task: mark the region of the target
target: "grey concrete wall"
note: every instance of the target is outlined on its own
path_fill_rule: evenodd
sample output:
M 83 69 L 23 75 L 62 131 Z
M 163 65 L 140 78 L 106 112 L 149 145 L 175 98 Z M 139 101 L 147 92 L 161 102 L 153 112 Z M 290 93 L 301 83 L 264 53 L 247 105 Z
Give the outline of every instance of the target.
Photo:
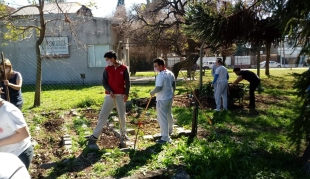
M 109 45 L 111 50 L 113 47 L 113 41 L 114 33 L 111 28 L 111 22 L 107 19 L 102 18 L 90 19 L 86 18 L 70 17 L 72 21 L 71 29 L 64 21 L 56 21 L 49 24 L 46 36 L 68 36 L 70 45 L 69 48 L 70 58 L 47 59 L 43 59 L 42 64 L 42 84 L 49 84 L 74 83 L 82 83 L 83 81 L 80 76 L 81 73 L 84 73 L 86 77 L 84 83 L 101 84 L 103 68 L 101 67 L 89 68 L 88 66 L 87 45 Z M 0 51 L 4 52 L 5 56 L 11 60 L 14 70 L 21 72 L 24 84 L 35 84 L 36 68 L 36 53 L 35 48 L 36 38 L 34 34 L 31 38 L 18 42 L 8 42 L 8 46 L 1 46 Z M 1 26 L 1 32 L 5 32 L 5 27 Z M 29 23 L 29 21 L 25 21 L 22 23 Z M 3 43 L 3 36 L 1 40 Z M 35 24 L 38 22 L 32 22 Z M 55 17 L 50 17 L 51 19 Z

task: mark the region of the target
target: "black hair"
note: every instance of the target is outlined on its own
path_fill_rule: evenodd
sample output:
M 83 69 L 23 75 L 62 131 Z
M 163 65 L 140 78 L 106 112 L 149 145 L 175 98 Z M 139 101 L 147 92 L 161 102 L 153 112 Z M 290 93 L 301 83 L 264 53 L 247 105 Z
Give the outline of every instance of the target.
M 165 62 L 161 57 L 157 57 L 153 62 L 153 63 L 157 63 L 159 67 L 161 65 L 164 66 L 165 66 Z
M 240 71 L 241 70 L 240 67 L 237 67 L 233 69 L 233 72 Z
M 114 58 L 116 61 L 117 57 L 116 53 L 112 50 L 109 51 L 104 54 L 104 58 Z
M 221 58 L 217 58 L 217 62 L 221 65 L 223 65 L 223 62 Z

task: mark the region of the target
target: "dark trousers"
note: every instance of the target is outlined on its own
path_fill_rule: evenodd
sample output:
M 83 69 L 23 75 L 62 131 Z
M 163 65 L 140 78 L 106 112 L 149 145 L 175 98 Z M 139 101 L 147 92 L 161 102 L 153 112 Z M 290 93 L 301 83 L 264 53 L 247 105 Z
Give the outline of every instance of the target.
M 250 88 L 249 92 L 250 98 L 249 106 L 251 107 L 255 107 L 255 95 L 254 93 L 256 89 L 259 85 L 260 84 L 260 80 L 259 80 L 255 82 L 250 82 Z
M 32 145 L 29 147 L 17 157 L 23 162 L 27 169 L 28 170 L 33 157 L 33 153 L 34 153 Z

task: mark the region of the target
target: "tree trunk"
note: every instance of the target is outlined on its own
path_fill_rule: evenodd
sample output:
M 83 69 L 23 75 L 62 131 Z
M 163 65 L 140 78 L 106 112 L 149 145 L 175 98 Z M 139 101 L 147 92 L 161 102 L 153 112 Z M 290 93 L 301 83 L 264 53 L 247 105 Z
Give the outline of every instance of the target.
M 42 60 L 40 48 L 39 46 L 41 45 L 45 36 L 46 28 L 46 23 L 44 19 L 44 14 L 43 10 L 44 6 L 44 0 L 39 0 L 39 4 L 38 8 L 39 12 L 40 28 L 39 33 L 39 37 L 36 42 L 36 57 L 37 61 L 36 82 L 35 92 L 34 105 L 35 107 L 40 106 L 41 98 L 41 94 L 42 76 Z
M 257 74 L 260 78 L 260 45 L 258 46 L 257 55 L 257 64 L 256 62 L 257 68 Z
M 265 75 L 269 76 L 270 75 L 269 68 L 270 55 L 271 43 L 272 42 L 266 42 L 266 62 L 265 67 L 266 71 L 265 69 Z
M 37 63 L 36 68 L 36 83 L 35 92 L 34 105 L 35 107 L 40 106 L 41 98 L 41 92 L 42 76 L 42 60 L 40 52 L 39 44 L 36 44 L 36 59 Z
M 172 71 L 174 74 L 176 79 L 177 79 L 179 72 L 182 68 L 194 65 L 197 61 L 199 57 L 199 54 L 193 54 L 195 53 L 188 55 L 187 56 L 186 60 L 181 61 L 175 64 L 174 65 Z M 183 76 L 182 77 L 183 79 Z
M 223 62 L 223 66 L 227 67 L 226 62 L 225 64 L 226 60 L 226 55 L 222 55 Z
M 305 164 L 309 161 L 310 157 L 310 145 L 308 144 L 301 158 L 302 165 L 303 164 Z

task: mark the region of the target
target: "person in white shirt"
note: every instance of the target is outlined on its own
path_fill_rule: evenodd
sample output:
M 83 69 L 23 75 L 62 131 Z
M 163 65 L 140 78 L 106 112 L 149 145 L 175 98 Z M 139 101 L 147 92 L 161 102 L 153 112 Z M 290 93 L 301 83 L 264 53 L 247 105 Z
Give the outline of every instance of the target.
M 217 67 L 218 66 L 215 72 L 214 81 L 213 79 L 212 85 L 216 85 L 216 91 L 215 95 L 216 107 L 215 111 L 220 111 L 221 103 L 221 97 L 223 100 L 223 109 L 226 110 L 227 110 L 227 98 L 228 82 L 229 76 L 227 70 L 223 65 L 222 59 L 218 58 L 216 62 Z
M 0 152 L 4 152 L 11 153 L 17 156 L 25 165 L 28 170 L 33 157 L 33 148 L 31 143 L 29 130 L 25 120 L 21 111 L 17 107 L 10 103 L 0 98 Z
M 19 158 L 13 154 L 4 152 L 0 152 L 0 179 L 29 179 L 31 178 L 25 166 Z
M 156 93 L 156 109 L 157 117 L 159 124 L 161 132 L 161 136 L 163 136 L 157 142 L 158 144 L 171 143 L 171 139 L 169 135 L 170 134 L 172 133 L 173 128 L 172 105 L 176 82 L 175 84 L 175 78 L 174 74 L 170 71 L 166 69 L 165 65 L 165 61 L 161 58 L 158 58 L 153 61 L 154 63 L 154 71 L 159 73 L 156 77 L 155 87 L 150 93 L 151 96 L 154 96 Z

